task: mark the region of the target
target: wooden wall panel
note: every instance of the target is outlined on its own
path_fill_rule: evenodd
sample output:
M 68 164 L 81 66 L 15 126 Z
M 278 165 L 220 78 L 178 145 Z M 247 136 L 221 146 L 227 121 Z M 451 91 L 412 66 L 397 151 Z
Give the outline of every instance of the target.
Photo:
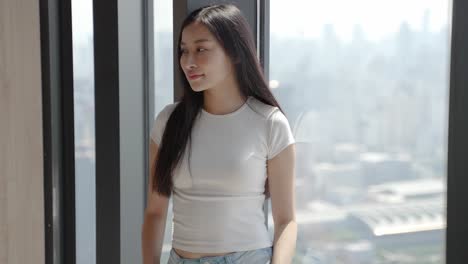
M 33 0 L 0 0 L 0 264 L 7 264 L 44 263 L 44 229 L 43 174 L 43 150 L 41 80 L 40 48 L 39 1 Z

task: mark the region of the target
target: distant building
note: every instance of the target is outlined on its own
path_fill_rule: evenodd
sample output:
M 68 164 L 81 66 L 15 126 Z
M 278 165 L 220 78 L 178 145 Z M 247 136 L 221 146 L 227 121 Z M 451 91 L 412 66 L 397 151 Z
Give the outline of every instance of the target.
M 428 244 L 432 243 L 439 244 L 443 239 L 444 231 L 446 226 L 445 211 L 442 200 L 437 199 L 433 200 L 426 200 L 406 202 L 391 205 L 385 204 L 370 206 L 350 212 L 348 216 L 348 224 L 355 230 L 359 230 L 363 237 L 368 239 L 378 246 L 383 247 L 397 247 L 408 246 L 414 244 Z
M 361 172 L 364 178 L 366 186 L 383 183 L 391 181 L 407 180 L 415 178 L 413 172 L 412 174 L 411 165 L 412 161 L 409 156 L 403 154 L 397 155 L 392 155 L 387 153 L 367 152 L 360 155 Z
M 371 186 L 368 189 L 368 198 L 372 201 L 384 203 L 391 203 L 425 199 L 437 199 L 442 200 L 445 198 L 446 188 L 444 179 L 440 178 L 428 178 L 426 179 L 421 179 L 401 181 L 394 181 Z

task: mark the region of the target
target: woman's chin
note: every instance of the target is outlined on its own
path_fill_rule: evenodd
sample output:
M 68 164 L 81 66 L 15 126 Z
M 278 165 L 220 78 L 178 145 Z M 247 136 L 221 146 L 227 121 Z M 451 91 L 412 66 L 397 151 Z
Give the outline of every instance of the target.
M 207 90 L 203 87 L 205 86 L 195 85 L 191 85 L 192 90 L 195 92 L 202 92 L 203 90 Z

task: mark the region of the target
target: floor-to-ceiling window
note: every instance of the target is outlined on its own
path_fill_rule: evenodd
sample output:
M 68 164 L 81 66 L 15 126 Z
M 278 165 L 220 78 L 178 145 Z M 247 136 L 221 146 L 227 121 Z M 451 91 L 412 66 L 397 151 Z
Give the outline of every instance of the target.
M 76 226 L 76 264 L 89 264 L 96 263 L 96 226 L 95 185 L 95 122 L 94 99 L 94 71 L 93 36 L 93 0 L 72 0 L 72 5 L 73 49 L 74 92 L 75 148 L 75 196 Z
M 464 165 L 465 150 L 463 112 L 465 61 L 463 15 L 454 16 L 455 49 L 450 51 L 451 1 L 380 1 L 376 3 L 360 0 L 347 3 L 340 1 L 289 1 L 271 0 L 270 85 L 286 112 L 297 140 L 297 205 L 299 232 L 295 263 L 435 263 L 445 263 L 446 202 L 448 78 L 449 55 L 453 51 L 452 72 L 451 123 L 449 170 L 449 227 L 447 231 L 452 243 L 448 245 L 453 259 L 464 256 L 463 245 L 465 215 L 463 208 Z M 91 1 L 73 1 L 74 108 L 76 180 L 63 185 L 73 184 L 76 191 L 76 257 L 78 263 L 95 263 L 96 251 L 94 103 L 92 9 Z M 51 64 L 50 70 L 46 66 L 44 87 L 51 86 L 49 119 L 52 124 L 43 131 L 71 117 L 64 114 L 65 119 L 55 119 L 57 112 L 68 112 L 71 108 L 61 109 L 60 104 L 70 105 L 66 99 L 60 97 L 70 86 L 66 84 L 68 72 L 54 69 L 55 64 L 68 69 L 67 36 L 68 28 L 63 21 L 54 19 L 54 15 L 68 16 L 52 2 L 41 1 L 41 34 L 49 34 L 42 43 L 43 61 Z M 168 103 L 172 103 L 173 81 L 171 20 L 172 1 L 159 1 L 154 4 L 154 70 L 154 117 Z M 55 221 L 46 222 L 46 230 L 54 224 L 54 251 L 46 247 L 46 254 L 65 252 L 67 236 L 55 240 L 64 230 L 75 229 L 74 224 L 65 219 L 74 212 L 53 206 L 60 204 L 46 200 Z M 68 152 L 63 153 L 64 159 L 47 160 L 64 150 L 62 142 L 44 140 L 50 148 L 44 155 L 44 161 L 53 164 L 47 174 L 56 176 L 59 170 L 66 180 L 68 171 L 60 168 L 74 166 L 67 159 Z M 168 224 L 164 241 L 162 261 L 166 261 L 172 235 L 172 226 Z M 51 134 L 55 138 L 70 136 L 67 122 Z M 68 200 L 54 184 L 54 199 Z M 463 14 L 464 2 L 458 1 L 458 14 Z M 51 12 L 49 24 L 44 23 L 47 12 Z M 170 206 L 168 222 L 172 219 Z M 57 35 L 61 41 L 54 42 Z
M 297 141 L 296 196 L 297 219 L 299 226 L 297 249 L 294 263 L 374 263 L 425 264 L 445 263 L 445 236 L 446 216 L 445 212 L 450 44 L 451 0 L 431 1 L 351 1 L 271 0 L 270 5 L 270 86 L 286 113 Z
M 173 103 L 174 90 L 173 73 L 173 1 L 167 0 L 154 0 L 153 3 L 154 8 L 153 15 L 154 52 L 154 59 L 153 63 L 154 67 L 154 88 L 154 106 L 153 121 L 161 110 L 168 104 Z M 170 199 L 167 217 L 165 234 L 162 251 L 161 263 L 166 263 L 169 256 L 169 252 L 172 246 L 172 199 Z

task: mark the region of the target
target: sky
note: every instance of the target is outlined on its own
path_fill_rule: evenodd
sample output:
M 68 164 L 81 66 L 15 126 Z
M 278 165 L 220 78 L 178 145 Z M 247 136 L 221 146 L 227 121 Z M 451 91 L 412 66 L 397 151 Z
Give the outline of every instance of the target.
M 450 24 L 451 14 L 451 0 L 355 0 L 351 1 L 341 0 L 287 0 L 270 0 L 270 28 L 271 34 L 287 36 L 297 36 L 305 38 L 315 38 L 320 36 L 324 24 L 332 24 L 339 38 L 345 41 L 349 40 L 355 24 L 360 24 L 369 40 L 378 40 L 387 35 L 398 31 L 401 23 L 406 21 L 412 30 L 421 30 L 424 12 L 428 10 L 430 15 L 429 26 L 430 31 L 437 31 L 443 26 Z M 92 33 L 92 0 L 72 0 L 73 16 L 73 26 L 79 28 L 74 35 L 74 40 L 78 42 L 84 41 Z M 155 31 L 172 31 L 172 0 L 154 0 Z
M 410 29 L 421 30 L 425 10 L 429 10 L 430 16 L 429 27 L 430 31 L 437 31 L 443 26 L 449 24 L 448 20 L 451 16 L 449 12 L 449 5 L 451 1 L 443 0 L 357 0 L 350 1 L 342 0 L 292 0 L 288 1 L 272 0 L 270 3 L 271 14 L 270 19 L 270 29 L 272 34 L 279 34 L 291 36 L 297 35 L 305 37 L 317 38 L 321 33 L 324 24 L 332 24 L 339 38 L 343 40 L 349 40 L 355 24 L 360 24 L 365 32 L 366 37 L 372 40 L 377 40 L 387 35 L 398 31 L 402 22 L 406 21 L 410 25 Z

